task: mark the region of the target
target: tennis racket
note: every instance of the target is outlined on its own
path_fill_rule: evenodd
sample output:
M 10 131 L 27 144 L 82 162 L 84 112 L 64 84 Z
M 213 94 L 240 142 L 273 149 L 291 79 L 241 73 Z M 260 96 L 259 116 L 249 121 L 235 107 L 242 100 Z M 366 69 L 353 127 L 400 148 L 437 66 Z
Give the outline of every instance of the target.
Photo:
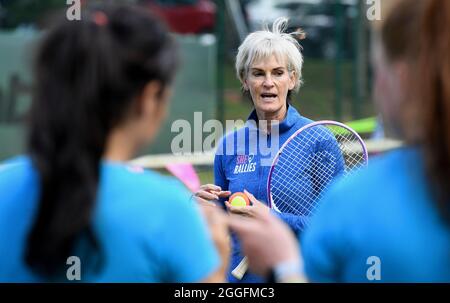
M 325 120 L 311 123 L 296 131 L 282 146 L 275 157 L 269 172 L 267 187 L 269 203 L 269 207 L 280 213 L 287 213 L 298 216 L 310 217 L 314 213 L 323 194 L 335 178 L 348 176 L 352 172 L 368 165 L 368 153 L 364 142 L 354 130 L 342 123 Z M 238 279 L 242 279 L 248 267 L 248 261 L 246 257 L 240 263 L 231 273 Z

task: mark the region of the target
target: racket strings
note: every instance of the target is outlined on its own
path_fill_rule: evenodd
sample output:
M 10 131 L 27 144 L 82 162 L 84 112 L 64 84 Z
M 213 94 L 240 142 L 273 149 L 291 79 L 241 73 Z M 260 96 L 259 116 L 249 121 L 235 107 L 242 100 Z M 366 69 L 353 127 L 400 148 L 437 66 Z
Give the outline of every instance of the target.
M 355 167 L 359 166 L 365 162 L 364 155 L 364 151 L 361 144 L 358 139 L 356 135 L 349 131 L 343 132 L 342 127 L 332 126 L 331 131 L 335 133 L 335 137 L 343 156 L 346 163 L 346 167 L 347 171 L 353 170 Z
M 277 164 L 278 172 L 282 178 L 275 178 L 273 186 L 276 189 L 274 195 L 279 196 L 283 203 L 279 203 L 278 208 L 281 212 L 300 213 L 308 214 L 315 209 L 315 203 L 312 202 L 318 198 L 322 191 L 322 187 L 332 179 L 332 171 L 326 168 L 335 165 L 334 156 L 325 149 L 314 153 L 310 150 L 295 148 L 287 148 L 283 152 L 286 156 L 280 158 L 280 162 L 283 161 L 287 162 Z M 299 136 L 294 138 L 295 142 L 290 146 L 310 146 L 314 143 L 312 135 L 302 137 Z M 316 163 L 315 167 L 307 168 L 302 172 L 302 170 L 292 169 L 286 169 L 284 168 L 292 163 Z M 298 187 L 305 187 L 304 183 L 308 184 L 307 191 L 298 191 Z M 324 165 L 320 159 L 331 159 L 329 165 Z M 297 180 L 304 184 L 297 184 L 300 182 L 291 182 L 287 183 L 283 180 Z M 304 178 L 298 179 L 297 175 L 302 174 Z M 321 140 L 329 139 L 322 136 Z M 302 138 L 307 144 L 302 144 Z M 311 172 L 303 173 L 306 170 Z M 285 193 L 291 193 L 287 196 Z M 307 198 L 308 197 L 313 197 L 313 199 Z
M 312 203 L 316 200 L 320 198 L 324 188 L 333 178 L 332 172 L 323 165 L 319 164 L 312 173 L 303 174 L 306 176 L 297 182 L 291 182 L 287 183 L 282 180 L 286 180 L 296 178 L 292 172 L 285 173 L 281 172 L 280 175 L 284 178 L 276 178 L 273 183 L 273 188 L 276 188 L 274 195 L 279 197 L 280 201 L 284 201 L 284 203 L 279 203 L 278 209 L 282 212 L 297 213 L 301 213 L 306 215 L 314 211 L 316 207 L 316 203 Z M 307 182 L 309 186 L 298 184 L 300 182 Z M 308 190 L 298 190 L 299 186 Z M 317 156 L 312 154 L 308 156 L 311 158 Z M 330 153 L 326 152 L 329 156 L 333 156 Z M 334 162 L 329 165 L 335 166 Z M 307 160 L 311 162 L 315 160 Z
M 365 163 L 365 150 L 355 134 L 340 126 L 326 126 L 321 125 L 309 128 L 298 134 L 283 148 L 274 168 L 270 184 L 270 192 L 274 207 L 281 212 L 307 216 L 311 215 L 315 210 L 320 199 L 333 179 L 340 175 L 347 175 Z
M 326 151 L 319 151 L 318 153 L 312 154 L 307 155 L 307 162 L 316 163 L 316 165 L 313 170 L 314 171 L 304 174 L 315 184 L 323 185 L 325 180 L 326 181 L 330 180 L 333 176 L 331 172 L 324 163 L 322 163 L 316 159 L 310 159 L 313 158 L 317 158 L 322 159 L 327 158 L 331 159 L 331 163 L 327 163 L 332 166 L 336 164 L 336 160 L 334 156 L 330 152 Z M 299 170 L 295 175 L 289 171 L 284 174 L 281 170 L 281 174 L 288 178 L 293 178 L 300 174 Z M 298 161 L 303 160 L 294 154 L 293 153 L 294 161 Z M 293 183 L 290 183 L 289 187 L 293 187 Z

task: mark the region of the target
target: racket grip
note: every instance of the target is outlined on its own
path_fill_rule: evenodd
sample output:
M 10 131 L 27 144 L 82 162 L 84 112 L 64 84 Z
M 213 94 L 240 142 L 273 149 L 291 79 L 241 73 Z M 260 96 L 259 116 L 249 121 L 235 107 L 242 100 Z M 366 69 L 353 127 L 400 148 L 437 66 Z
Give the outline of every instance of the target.
M 238 265 L 231 273 L 236 279 L 241 280 L 248 268 L 248 261 L 247 257 L 244 257 Z

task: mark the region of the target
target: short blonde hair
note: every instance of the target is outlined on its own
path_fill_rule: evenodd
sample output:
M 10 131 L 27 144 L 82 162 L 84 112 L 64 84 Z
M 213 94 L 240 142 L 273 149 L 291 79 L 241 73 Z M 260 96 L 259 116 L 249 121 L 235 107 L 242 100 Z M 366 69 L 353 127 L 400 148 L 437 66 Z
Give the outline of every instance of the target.
M 242 83 L 244 83 L 251 65 L 257 61 L 266 59 L 274 54 L 278 61 L 281 58 L 286 59 L 288 72 L 295 72 L 296 82 L 294 91 L 298 91 L 302 83 L 302 74 L 303 56 L 301 52 L 301 46 L 294 36 L 297 35 L 301 41 L 305 36 L 304 32 L 300 30 L 292 33 L 285 33 L 288 22 L 288 18 L 282 17 L 275 20 L 271 32 L 266 25 L 263 30 L 250 33 L 239 47 L 235 65 L 237 76 Z

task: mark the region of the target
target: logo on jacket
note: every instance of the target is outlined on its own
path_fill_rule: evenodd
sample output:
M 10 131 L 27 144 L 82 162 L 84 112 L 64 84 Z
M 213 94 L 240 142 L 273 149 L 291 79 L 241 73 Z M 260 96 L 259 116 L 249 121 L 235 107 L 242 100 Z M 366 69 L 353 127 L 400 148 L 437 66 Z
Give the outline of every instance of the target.
M 251 155 L 238 155 L 236 159 L 236 165 L 234 169 L 234 174 L 242 173 L 253 172 L 256 170 L 256 162 L 253 162 L 254 158 L 255 158 L 253 154 L 249 154 Z

